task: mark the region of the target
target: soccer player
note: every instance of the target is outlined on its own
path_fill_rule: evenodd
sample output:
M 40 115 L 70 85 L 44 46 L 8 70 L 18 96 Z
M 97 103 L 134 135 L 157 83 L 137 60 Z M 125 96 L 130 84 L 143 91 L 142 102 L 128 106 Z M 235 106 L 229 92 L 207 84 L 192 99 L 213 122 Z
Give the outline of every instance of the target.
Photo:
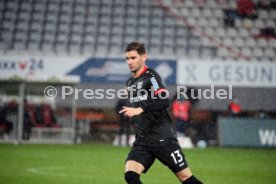
M 136 123 L 136 138 L 132 148 L 126 160 L 125 167 L 125 179 L 128 184 L 141 184 L 140 177 L 140 173 L 146 173 L 153 163 L 156 158 L 171 169 L 183 184 L 202 184 L 195 176 L 193 176 L 177 140 L 174 128 L 171 120 L 166 108 L 169 106 L 169 100 L 168 93 L 160 77 L 156 71 L 147 67 L 145 63 L 147 57 L 145 47 L 143 43 L 133 42 L 128 44 L 125 50 L 125 57 L 129 68 L 133 75 L 127 80 L 126 85 L 128 92 L 129 102 L 130 106 L 124 106 L 120 112 Z

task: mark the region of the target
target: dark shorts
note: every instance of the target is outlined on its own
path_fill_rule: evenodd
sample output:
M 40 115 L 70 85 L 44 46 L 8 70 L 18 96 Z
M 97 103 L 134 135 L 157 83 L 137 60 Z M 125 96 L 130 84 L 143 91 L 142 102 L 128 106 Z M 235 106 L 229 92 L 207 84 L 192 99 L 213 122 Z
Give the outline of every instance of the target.
M 161 162 L 172 170 L 172 172 L 176 173 L 188 167 L 188 164 L 185 159 L 185 156 L 180 147 L 178 143 L 179 142 L 168 142 L 163 145 L 157 146 L 150 146 L 134 145 L 129 153 L 127 158 L 126 161 L 131 160 L 133 160 L 137 162 L 142 164 L 145 168 L 144 173 L 148 172 L 147 171 L 151 166 L 154 162 L 156 158 Z

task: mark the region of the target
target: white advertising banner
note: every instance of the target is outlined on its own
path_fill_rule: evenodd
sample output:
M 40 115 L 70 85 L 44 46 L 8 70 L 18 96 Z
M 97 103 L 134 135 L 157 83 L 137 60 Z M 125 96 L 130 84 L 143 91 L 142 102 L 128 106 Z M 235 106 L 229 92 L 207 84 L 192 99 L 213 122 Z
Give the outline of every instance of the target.
M 65 74 L 71 70 L 71 69 L 78 65 L 86 59 L 77 57 L 76 58 L 68 57 L 46 56 L 41 56 L 19 55 L 21 56 L 13 55 L 5 55 L 0 57 L 0 79 L 5 79 L 20 78 L 32 81 L 33 80 L 45 80 L 55 77 L 61 80 L 65 81 L 70 78 L 74 80 L 74 76 L 69 76 Z M 75 76 L 76 80 L 80 80 L 78 76 Z
M 111 83 L 125 83 L 130 74 L 130 72 L 124 58 L 104 58 L 82 57 L 76 57 L 66 56 L 62 57 L 54 56 L 42 56 L 20 55 L 21 56 L 13 55 L 0 56 L 0 80 L 10 80 L 23 79 L 29 81 L 48 81 L 52 80 L 67 81 L 74 76 L 78 78 L 80 82 L 88 82 Z M 148 59 L 147 62 L 148 67 L 152 68 L 159 72 L 166 84 L 176 84 L 176 60 L 166 60 Z
M 188 61 L 183 59 L 177 62 L 177 84 L 181 85 L 198 86 L 207 86 L 211 85 L 224 86 L 232 85 L 234 87 L 263 87 L 276 88 L 276 63 L 270 62 L 234 62 L 224 61 L 226 62 L 218 61 L 204 61 L 192 60 Z

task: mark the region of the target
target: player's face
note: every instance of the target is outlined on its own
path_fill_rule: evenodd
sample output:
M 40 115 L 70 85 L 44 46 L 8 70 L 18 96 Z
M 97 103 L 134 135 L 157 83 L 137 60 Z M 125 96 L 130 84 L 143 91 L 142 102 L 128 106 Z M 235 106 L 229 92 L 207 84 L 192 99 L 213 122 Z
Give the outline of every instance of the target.
M 135 50 L 127 52 L 126 51 L 125 56 L 126 60 L 128 64 L 128 66 L 131 72 L 135 73 L 143 69 L 144 65 L 145 65 L 146 55 L 146 54 L 141 55 Z

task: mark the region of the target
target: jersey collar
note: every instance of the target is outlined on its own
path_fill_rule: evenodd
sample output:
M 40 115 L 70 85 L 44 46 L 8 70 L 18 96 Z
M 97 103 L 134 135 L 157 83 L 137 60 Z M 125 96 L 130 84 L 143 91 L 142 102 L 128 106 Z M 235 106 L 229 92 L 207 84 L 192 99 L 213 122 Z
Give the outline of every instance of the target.
M 145 65 L 143 69 L 140 74 L 136 77 L 134 78 L 137 78 L 141 76 L 142 75 L 147 71 L 148 67 Z

